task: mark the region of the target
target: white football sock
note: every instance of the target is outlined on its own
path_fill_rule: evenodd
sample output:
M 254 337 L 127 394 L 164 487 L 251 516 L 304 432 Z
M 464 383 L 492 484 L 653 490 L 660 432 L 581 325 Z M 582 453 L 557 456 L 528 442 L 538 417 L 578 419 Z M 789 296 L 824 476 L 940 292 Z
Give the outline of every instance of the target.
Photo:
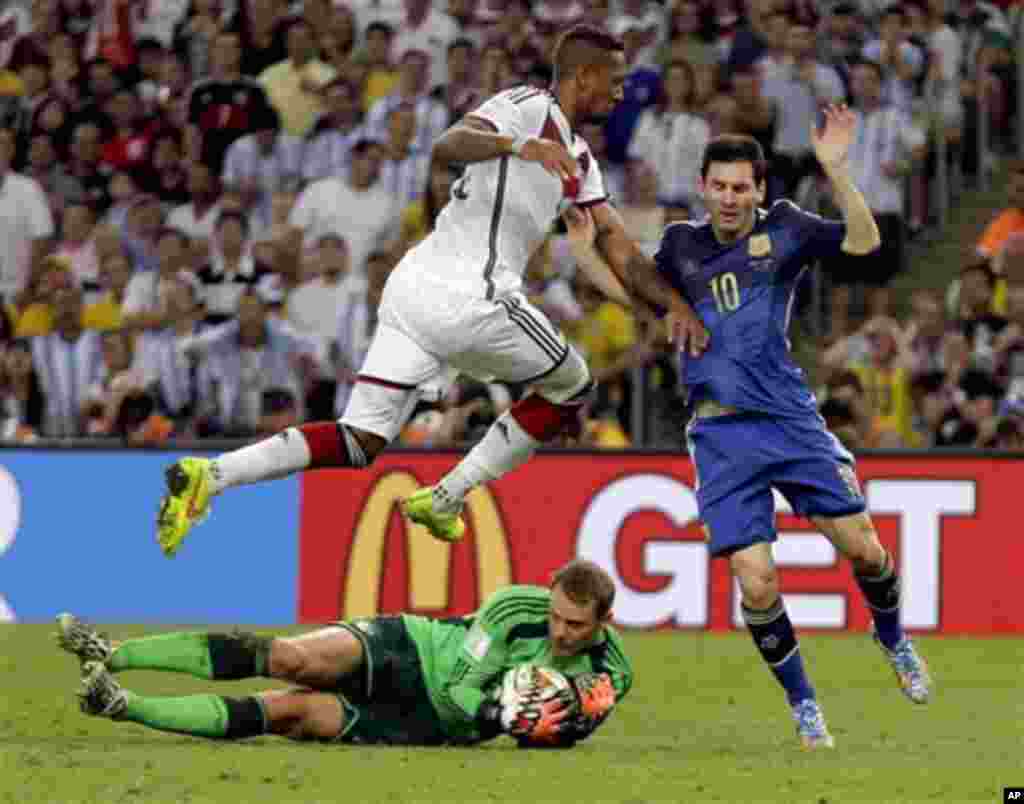
M 311 453 L 304 436 L 297 428 L 291 427 L 272 437 L 218 456 L 211 464 L 215 493 L 231 487 L 284 477 L 307 468 L 311 461 Z
M 527 433 L 507 411 L 489 428 L 482 439 L 470 451 L 435 487 L 434 503 L 437 510 L 456 510 L 462 505 L 465 495 L 478 485 L 495 480 L 525 463 L 533 454 L 540 443 Z

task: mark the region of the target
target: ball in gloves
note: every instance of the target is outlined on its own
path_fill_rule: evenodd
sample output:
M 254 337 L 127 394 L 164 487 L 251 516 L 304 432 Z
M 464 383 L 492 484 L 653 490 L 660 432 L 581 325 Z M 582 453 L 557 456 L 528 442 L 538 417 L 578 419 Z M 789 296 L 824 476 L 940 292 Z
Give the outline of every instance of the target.
M 520 747 L 566 747 L 574 741 L 561 738 L 558 723 L 571 721 L 578 713 L 578 700 L 574 689 L 569 679 L 557 670 L 533 664 L 521 664 L 506 672 L 500 688 L 499 699 L 504 711 L 518 713 L 515 726 L 510 733 L 518 740 Z

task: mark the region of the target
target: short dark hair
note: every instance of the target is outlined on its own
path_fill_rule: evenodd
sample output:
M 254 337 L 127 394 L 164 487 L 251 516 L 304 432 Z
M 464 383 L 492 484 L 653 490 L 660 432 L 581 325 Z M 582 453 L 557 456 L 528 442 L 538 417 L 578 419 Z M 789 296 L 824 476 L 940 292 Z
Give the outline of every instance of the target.
M 992 266 L 991 261 L 987 258 L 979 258 L 965 265 L 960 272 L 961 279 L 971 272 L 977 272 L 983 274 L 990 288 L 995 286 L 998 277 Z
M 446 54 L 450 56 L 453 51 L 460 48 L 466 49 L 472 52 L 477 49 L 475 42 L 473 40 L 466 37 L 459 37 L 450 42 L 447 48 Z
M 874 60 L 865 58 L 861 58 L 854 61 L 850 66 L 850 72 L 859 67 L 867 67 L 875 71 L 880 81 L 884 81 L 885 76 L 884 71 L 880 63 Z
M 374 32 L 380 32 L 389 37 L 393 37 L 395 33 L 394 27 L 385 21 L 379 20 L 375 20 L 368 25 L 364 33 L 364 37 Z
M 559 587 L 568 598 L 578 605 L 587 605 L 593 601 L 597 619 L 604 619 L 611 610 L 615 596 L 615 585 L 608 573 L 595 562 L 575 558 L 555 573 L 552 579 L 551 588 Z
M 554 73 L 556 82 L 572 77 L 579 69 L 603 63 L 609 53 L 624 52 L 624 45 L 620 39 L 599 28 L 590 25 L 580 24 L 572 27 L 559 38 L 553 52 Z
M 245 234 L 249 233 L 249 221 L 245 214 L 236 210 L 229 209 L 220 212 L 217 218 L 215 229 L 219 230 L 228 222 L 233 220 L 238 222 Z
M 709 142 L 704 151 L 701 168 L 701 178 L 706 179 L 709 167 L 713 163 L 736 163 L 749 162 L 752 166 L 756 183 L 761 184 L 765 179 L 767 172 L 767 165 L 761 145 L 752 136 L 733 134 L 723 134 L 714 138 Z
M 852 387 L 856 392 L 859 395 L 864 393 L 864 387 L 862 382 L 858 375 L 851 370 L 847 369 L 836 372 L 827 379 L 826 386 L 827 390 L 831 393 L 846 387 Z

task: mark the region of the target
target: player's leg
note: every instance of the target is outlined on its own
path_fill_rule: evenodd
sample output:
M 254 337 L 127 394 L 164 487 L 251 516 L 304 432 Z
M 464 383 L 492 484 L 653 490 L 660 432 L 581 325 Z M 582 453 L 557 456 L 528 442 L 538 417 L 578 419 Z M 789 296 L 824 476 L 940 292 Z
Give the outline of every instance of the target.
M 489 319 L 481 322 L 480 335 L 472 347 L 448 358 L 453 366 L 473 376 L 490 376 L 531 387 L 532 391 L 503 414 L 459 463 L 434 487 L 421 490 L 407 500 L 403 508 L 413 520 L 427 525 L 437 537 L 448 539 L 461 537 L 461 531 L 445 533 L 431 526 L 437 517 L 458 515 L 467 494 L 477 486 L 497 479 L 525 463 L 540 445 L 551 441 L 562 433 L 579 427 L 580 408 L 594 386 L 586 362 L 538 310 L 533 307 L 519 293 L 492 304 Z
M 876 636 L 906 695 L 917 703 L 927 702 L 932 684 L 926 666 L 900 625 L 900 591 L 899 578 L 892 558 L 880 543 L 870 518 L 865 511 L 866 504 L 855 474 L 853 457 L 824 426 L 819 419 L 805 421 L 776 421 L 777 438 L 788 445 L 791 456 L 773 475 L 773 481 L 799 515 L 807 516 L 852 564 L 855 576 L 873 616 Z
M 834 517 L 812 516 L 812 521 L 835 546 L 839 552 L 851 561 L 855 578 L 872 616 L 874 638 L 894 672 L 904 694 L 914 703 L 927 703 L 931 695 L 933 684 L 927 665 L 903 630 L 900 620 L 900 579 L 892 556 L 879 542 L 873 523 L 866 512 Z
M 165 553 L 173 555 L 191 528 L 207 516 L 213 496 L 231 487 L 284 477 L 297 472 L 322 468 L 365 468 L 398 433 L 415 404 L 418 385 L 437 376 L 441 370 L 440 362 L 403 331 L 383 323 L 378 328 L 343 417 L 336 422 L 315 422 L 288 428 L 274 436 L 211 459 L 183 458 L 167 469 L 168 491 L 162 502 L 158 519 L 158 540 Z
M 332 739 L 343 733 L 347 714 L 338 696 L 309 690 L 276 690 L 239 698 L 209 694 L 197 694 L 185 696 L 144 696 L 125 689 L 101 662 L 88 662 L 83 667 L 83 676 L 79 692 L 80 708 L 86 714 L 140 724 L 156 730 L 217 739 L 241 739 L 268 734 L 277 734 L 296 739 Z
M 796 634 L 780 593 L 777 572 L 772 558 L 771 543 L 764 541 L 736 551 L 729 556 L 730 566 L 740 588 L 743 618 L 762 658 L 784 690 L 794 718 L 802 745 L 807 749 L 833 747 L 834 743 L 806 671 Z M 764 495 L 774 517 L 771 493 L 768 489 Z
M 129 670 L 152 670 L 185 674 L 207 680 L 238 680 L 257 677 L 272 678 L 291 682 L 315 689 L 334 689 L 346 678 L 363 670 L 365 657 L 365 645 L 348 626 L 333 626 L 293 637 L 264 636 L 246 632 L 177 632 L 113 641 L 68 613 L 58 617 L 58 643 L 83 661 L 102 661 L 113 674 Z
M 706 531 L 712 557 L 727 557 L 740 589 L 743 616 L 757 649 L 786 694 L 802 744 L 807 748 L 830 747 L 834 744 L 816 700 L 815 691 L 807 676 L 794 630 L 781 597 L 771 547 L 776 538 L 774 501 L 768 479 L 769 464 L 772 452 L 764 437 L 765 417 L 735 416 L 710 416 L 696 419 L 686 430 L 689 450 L 697 471 L 699 513 Z

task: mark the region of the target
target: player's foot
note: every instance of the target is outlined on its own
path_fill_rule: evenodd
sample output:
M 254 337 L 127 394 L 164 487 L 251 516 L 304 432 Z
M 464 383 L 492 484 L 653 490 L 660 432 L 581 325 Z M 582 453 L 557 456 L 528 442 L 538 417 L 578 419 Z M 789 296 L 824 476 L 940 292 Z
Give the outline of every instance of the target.
M 93 661 L 83 665 L 83 674 L 78 695 L 81 711 L 86 714 L 117 719 L 123 714 L 128 702 L 127 694 L 102 663 Z
M 434 506 L 434 487 L 427 487 L 417 491 L 402 501 L 402 510 L 406 517 L 414 522 L 425 526 L 435 538 L 449 542 L 456 542 L 462 539 L 465 531 L 465 525 L 461 516 L 461 506 L 453 511 L 437 511 Z
M 92 661 L 97 662 L 106 662 L 110 657 L 113 651 L 113 645 L 110 639 L 88 624 L 69 613 L 62 613 L 56 618 L 57 628 L 56 638 L 59 646 L 64 650 L 77 656 L 83 663 Z
M 821 708 L 814 699 L 804 699 L 792 707 L 792 713 L 797 725 L 798 736 L 804 749 L 811 750 L 822 748 L 834 748 L 834 739 L 828 730 Z
M 199 458 L 184 458 L 171 465 L 165 472 L 167 492 L 162 501 L 158 517 L 158 542 L 165 555 L 172 557 L 192 527 L 202 521 L 208 515 L 213 494 L 213 479 L 210 468 L 211 460 Z
M 926 662 L 918 653 L 911 640 L 905 636 L 892 650 L 885 647 L 873 630 L 873 639 L 879 646 L 894 672 L 904 695 L 914 703 L 922 704 L 927 703 L 931 695 L 932 681 Z

